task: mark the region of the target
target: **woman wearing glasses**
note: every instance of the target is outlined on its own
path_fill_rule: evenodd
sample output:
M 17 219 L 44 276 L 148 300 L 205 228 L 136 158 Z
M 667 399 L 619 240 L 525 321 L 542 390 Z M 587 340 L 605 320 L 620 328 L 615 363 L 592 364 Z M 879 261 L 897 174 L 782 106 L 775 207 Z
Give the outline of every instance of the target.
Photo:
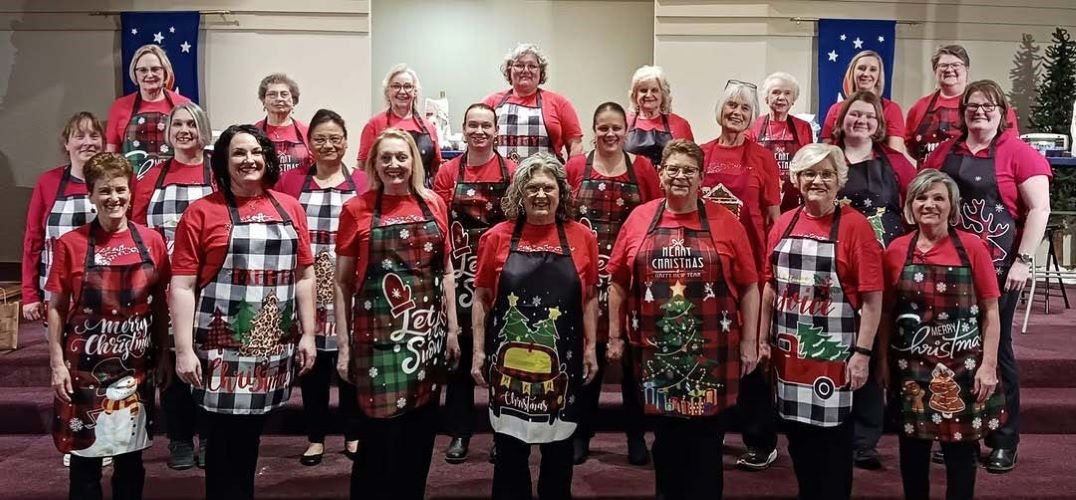
M 842 95 L 849 96 L 858 91 L 867 91 L 873 93 L 882 99 L 883 114 L 886 122 L 885 137 L 885 145 L 902 152 L 905 150 L 904 132 L 905 128 L 903 112 L 898 104 L 882 96 L 885 89 L 885 69 L 880 54 L 871 50 L 865 50 L 855 55 L 849 64 L 843 80 Z M 831 106 L 826 115 L 821 134 L 822 143 L 834 144 L 834 130 L 840 128 L 838 121 L 842 102 L 836 102 Z
M 1046 159 L 1019 138 L 1002 119 L 1010 110 L 1005 94 L 994 81 L 982 80 L 968 85 L 960 102 L 960 111 L 963 121 L 960 137 L 943 143 L 927 157 L 923 167 L 940 169 L 955 180 L 961 194 L 960 209 L 962 229 L 976 233 L 988 243 L 1002 294 L 999 299 L 1000 335 L 998 366 L 1006 398 L 1008 421 L 987 436 L 986 442 L 993 450 L 986 463 L 987 470 L 996 473 L 1007 472 L 1015 467 L 1019 440 L 1019 385 L 1017 368 L 1012 345 L 1012 323 L 1019 296 L 1027 281 L 1033 254 L 1040 244 L 1050 212 L 1049 182 L 1053 173 Z
M 282 173 L 298 168 L 308 166 L 312 160 L 306 140 L 309 127 L 292 116 L 300 96 L 299 88 L 296 82 L 283 73 L 274 73 L 265 77 L 259 85 L 258 96 L 266 113 L 266 117 L 254 125 L 264 131 L 274 144 Z
M 391 67 L 382 83 L 384 96 L 388 109 L 373 116 L 365 125 L 361 133 L 358 160 L 361 165 L 367 161 L 369 151 L 375 141 L 384 130 L 391 128 L 402 130 L 410 134 L 418 147 L 425 173 L 426 188 L 430 187 L 442 160 L 438 137 L 435 125 L 426 119 L 419 108 L 422 87 L 416 72 L 406 64 L 401 63 Z

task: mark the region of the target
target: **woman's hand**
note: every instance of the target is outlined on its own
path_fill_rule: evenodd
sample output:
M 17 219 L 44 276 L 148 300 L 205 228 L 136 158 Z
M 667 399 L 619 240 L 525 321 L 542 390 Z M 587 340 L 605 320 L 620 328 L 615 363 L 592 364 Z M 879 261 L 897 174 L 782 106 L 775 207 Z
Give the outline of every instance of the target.
M 599 371 L 599 365 L 597 359 L 595 346 L 592 345 L 584 348 L 583 371 L 584 384 L 589 384 L 595 379 Z
M 308 335 L 304 334 L 300 339 L 297 348 L 296 355 L 300 365 L 299 375 L 302 376 L 309 372 L 314 366 L 316 359 L 316 342 L 313 334 Z
M 43 302 L 38 301 L 38 302 L 29 303 L 22 305 L 22 312 L 23 318 L 29 321 L 39 321 L 44 319 L 45 315 L 45 307 Z
M 620 337 L 610 337 L 607 342 L 606 355 L 606 360 L 611 363 L 617 362 L 622 359 L 624 347 L 624 340 Z
M 758 350 L 758 363 L 761 364 L 771 359 L 771 344 L 767 341 L 763 341 L 759 343 Z
M 201 362 L 192 349 L 183 350 L 181 351 L 177 349 L 176 356 L 176 373 L 182 381 L 196 388 L 202 388 L 202 379 Z
M 477 352 L 473 354 L 471 374 L 477 386 L 484 387 L 489 387 L 484 377 L 484 365 L 486 357 L 484 353 Z
M 350 358 L 349 347 L 344 347 L 342 348 L 338 346 L 336 368 L 338 374 L 341 380 L 351 382 L 349 383 L 354 383 L 350 377 Z
M 1016 260 L 1012 264 L 1009 269 L 1004 286 L 1004 291 L 1022 291 L 1026 285 L 1029 274 L 1029 265 Z
M 759 354 L 757 346 L 752 342 L 741 342 L 740 345 L 741 377 L 751 373 L 756 369 L 759 361 Z
M 74 391 L 69 371 L 65 364 L 53 365 L 51 371 L 51 385 L 57 398 L 66 403 L 70 403 Z
M 866 382 L 868 377 L 869 363 L 869 357 L 860 353 L 853 353 L 847 364 L 847 377 L 849 381 L 851 390 L 855 391 L 862 387 Z
M 975 375 L 974 384 L 974 389 L 978 403 L 984 403 L 994 392 L 998 384 L 995 365 L 985 363 L 980 366 Z
M 458 332 L 453 329 L 449 329 L 447 341 L 447 352 L 446 350 L 447 361 L 451 371 L 454 372 L 458 367 L 461 356 L 461 351 L 458 338 Z

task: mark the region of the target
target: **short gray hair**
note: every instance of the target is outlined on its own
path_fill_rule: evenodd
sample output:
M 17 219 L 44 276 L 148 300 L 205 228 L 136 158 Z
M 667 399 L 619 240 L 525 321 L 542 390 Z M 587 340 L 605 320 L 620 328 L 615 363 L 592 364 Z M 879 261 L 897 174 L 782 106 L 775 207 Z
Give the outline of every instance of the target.
M 574 205 L 571 187 L 567 180 L 565 168 L 557 158 L 549 153 L 541 152 L 524 159 L 518 166 L 504 196 L 501 201 L 502 208 L 508 221 L 524 217 L 522 203 L 524 188 L 537 173 L 545 172 L 553 176 L 557 183 L 559 192 L 558 206 L 556 212 L 556 219 L 562 222 L 572 219 L 574 215 Z
M 757 90 L 745 84 L 734 81 L 730 81 L 726 86 L 721 95 L 715 107 L 715 112 L 716 118 L 719 124 L 721 118 L 722 110 L 726 103 L 733 98 L 737 98 L 750 105 L 752 109 L 750 118 L 748 122 L 748 128 L 752 125 L 759 114 L 757 92 Z
M 800 94 L 800 87 L 796 78 L 789 73 L 777 71 L 771 74 L 764 79 L 761 86 L 761 91 L 764 101 L 774 87 L 781 83 L 785 83 L 792 88 L 792 98 L 793 102 L 797 101 Z
M 540 74 L 539 85 L 544 84 L 547 80 L 548 58 L 539 48 L 536 44 L 530 43 L 519 43 L 517 46 L 507 53 L 500 67 L 502 73 L 510 85 L 511 83 L 511 67 L 516 60 L 527 54 L 534 55 L 538 62 L 540 69 Z
M 955 225 L 960 221 L 960 193 L 958 185 L 948 174 L 936 169 L 930 168 L 921 170 L 908 185 L 903 211 L 904 219 L 910 224 L 916 224 L 911 207 L 914 200 L 927 191 L 933 188 L 934 184 L 941 183 L 945 186 L 949 197 L 950 205 L 949 223 Z
M 790 162 L 789 170 L 790 178 L 793 183 L 798 184 L 798 177 L 800 173 L 828 159 L 836 170 L 838 178 L 838 189 L 843 188 L 847 181 L 848 173 L 848 168 L 843 150 L 839 146 L 821 143 L 812 143 L 800 148 Z
M 671 113 L 672 107 L 672 103 L 671 88 L 663 69 L 659 66 L 644 65 L 636 70 L 632 77 L 631 86 L 629 94 L 629 110 L 633 113 L 638 114 L 636 103 L 637 89 L 640 84 L 648 80 L 654 80 L 657 82 L 662 94 L 662 100 L 660 108 L 660 113 L 665 114 Z
M 212 130 L 208 116 L 204 110 L 196 103 L 190 102 L 175 106 L 172 110 L 166 123 L 165 136 L 165 140 L 168 145 L 174 149 L 175 145 L 171 143 L 171 136 L 170 131 L 173 118 L 177 112 L 183 110 L 188 112 L 192 117 L 195 123 L 201 148 L 212 145 Z

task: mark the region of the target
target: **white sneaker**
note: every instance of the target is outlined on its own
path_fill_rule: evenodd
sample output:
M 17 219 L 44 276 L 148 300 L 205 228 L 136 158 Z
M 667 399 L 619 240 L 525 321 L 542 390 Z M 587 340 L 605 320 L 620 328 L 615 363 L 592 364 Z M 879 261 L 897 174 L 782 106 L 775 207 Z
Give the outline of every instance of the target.
M 102 467 L 107 467 L 112 465 L 113 463 L 113 458 L 111 457 L 104 457 L 102 461 Z
M 67 453 L 64 453 L 62 457 L 62 462 L 64 467 L 70 467 L 71 458 L 71 454 Z

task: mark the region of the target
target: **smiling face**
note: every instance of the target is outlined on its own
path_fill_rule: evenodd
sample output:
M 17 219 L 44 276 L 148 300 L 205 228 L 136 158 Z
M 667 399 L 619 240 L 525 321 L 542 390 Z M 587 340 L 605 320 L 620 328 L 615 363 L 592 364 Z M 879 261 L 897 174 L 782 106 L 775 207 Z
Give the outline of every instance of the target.
M 798 173 L 796 183 L 804 200 L 821 205 L 833 203 L 839 190 L 838 172 L 828 157 L 813 166 Z
M 673 153 L 664 162 L 660 171 L 660 180 L 666 196 L 689 199 L 697 198 L 698 193 L 702 180 L 702 171 L 696 160 L 687 154 L 679 153 Z
M 414 161 L 409 144 L 404 140 L 396 138 L 386 138 L 380 141 L 375 158 L 376 173 L 385 191 L 389 193 L 402 193 L 408 191 Z
M 621 151 L 625 140 L 627 126 L 623 115 L 613 110 L 605 110 L 597 115 L 595 118 L 594 128 L 596 147 L 604 153 L 613 153 Z
M 765 97 L 766 103 L 774 114 L 784 114 L 788 113 L 794 103 L 794 95 L 792 86 L 786 82 L 779 81 L 771 87 L 768 93 Z
M 496 122 L 494 118 L 494 113 L 486 109 L 480 108 L 472 108 L 466 115 L 463 128 L 463 133 L 469 147 L 478 150 L 486 150 L 492 148 L 494 140 L 497 134 Z
M 231 140 L 228 148 L 229 154 L 229 173 L 231 184 L 235 186 L 253 186 L 261 183 L 266 171 L 265 157 L 261 146 L 254 136 L 246 133 L 237 133 Z
M 855 64 L 853 71 L 853 80 L 857 91 L 865 91 L 876 92 L 876 87 L 879 81 L 881 68 L 879 60 L 872 56 L 866 56 L 858 59 Z
M 519 93 L 528 95 L 536 90 L 541 80 L 541 67 L 537 57 L 531 53 L 526 53 L 515 59 L 510 67 L 510 78 L 513 88 Z
M 964 115 L 964 120 L 969 132 L 997 132 L 1001 119 L 1001 113 L 1000 108 L 997 103 L 988 98 L 984 93 L 975 90 L 967 99 L 967 103 Z
M 336 123 L 332 121 L 327 121 L 318 124 L 309 130 L 309 135 L 312 149 L 316 161 L 332 163 L 342 161 L 347 150 L 347 139 L 344 129 Z
M 288 84 L 284 83 L 272 83 L 267 86 L 263 104 L 267 111 L 276 114 L 289 114 L 293 111 L 295 103 L 295 98 Z
M 79 162 L 84 163 L 96 154 L 103 150 L 103 139 L 100 133 L 94 130 L 89 120 L 84 120 L 65 140 L 64 147 L 67 152 L 72 163 Z
M 722 108 L 719 123 L 724 131 L 729 131 L 738 133 L 742 133 L 749 127 L 752 113 L 751 104 L 741 99 L 737 96 L 733 96 L 727 100 Z
M 141 91 L 148 93 L 155 93 L 161 91 L 164 85 L 166 76 L 165 69 L 159 57 L 152 53 L 146 53 L 139 58 L 135 65 L 135 74 L 137 83 Z
M 126 217 L 131 197 L 129 180 L 123 176 L 115 176 L 108 179 L 99 179 L 95 181 L 90 194 L 90 200 L 96 209 L 98 218 L 109 219 L 114 222 L 122 222 Z
M 201 142 L 196 121 L 189 111 L 180 108 L 173 113 L 169 127 L 169 140 L 174 148 L 186 151 L 202 149 L 204 146 Z
M 550 222 L 555 219 L 556 211 L 559 205 L 560 192 L 558 184 L 554 176 L 547 172 L 539 170 L 535 172 L 529 180 L 523 187 L 523 205 L 528 221 L 535 222 L 541 221 Z
M 967 84 L 968 68 L 960 58 L 949 54 L 942 54 L 939 58 L 934 71 L 939 86 L 950 87 L 961 91 Z
M 403 109 L 410 109 L 417 93 L 414 79 L 410 73 L 406 71 L 402 71 L 393 76 L 385 90 L 387 99 L 394 108 Z
M 871 104 L 861 100 L 857 100 L 850 105 L 842 123 L 843 135 L 847 138 L 872 140 L 873 136 L 877 132 L 879 123 L 875 107 Z
M 649 115 L 653 115 L 659 113 L 662 105 L 663 95 L 659 82 L 655 79 L 651 78 L 638 83 L 635 90 L 635 106 L 640 112 Z
M 915 197 L 911 203 L 911 211 L 916 224 L 923 226 L 932 226 L 948 224 L 952 208 L 948 190 L 943 182 L 935 182 L 926 190 Z

